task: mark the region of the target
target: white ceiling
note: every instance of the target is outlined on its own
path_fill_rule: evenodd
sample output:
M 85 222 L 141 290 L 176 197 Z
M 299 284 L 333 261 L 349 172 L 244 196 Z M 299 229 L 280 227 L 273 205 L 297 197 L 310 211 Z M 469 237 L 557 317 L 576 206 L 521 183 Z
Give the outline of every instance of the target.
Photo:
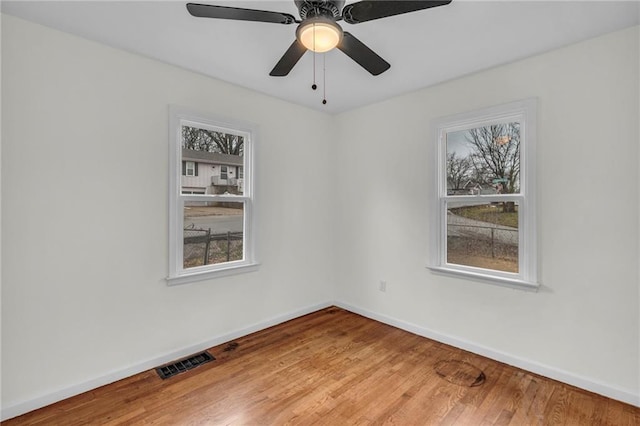
M 338 113 L 451 79 L 637 24 L 640 16 L 640 3 L 636 1 L 491 1 L 454 0 L 450 5 L 354 25 L 341 22 L 342 27 L 361 40 L 391 64 L 391 69 L 375 78 L 337 49 L 326 54 L 326 89 L 328 104 L 322 105 L 322 55 L 316 56 L 318 91 L 311 91 L 313 75 L 313 54 L 308 51 L 287 77 L 269 77 L 269 72 L 295 38 L 295 25 L 288 25 L 195 18 L 187 13 L 184 1 L 68 1 L 2 1 L 2 12 L 179 66 L 299 104 L 331 113 Z M 294 1 L 239 1 L 193 0 L 195 2 L 278 11 L 298 16 Z

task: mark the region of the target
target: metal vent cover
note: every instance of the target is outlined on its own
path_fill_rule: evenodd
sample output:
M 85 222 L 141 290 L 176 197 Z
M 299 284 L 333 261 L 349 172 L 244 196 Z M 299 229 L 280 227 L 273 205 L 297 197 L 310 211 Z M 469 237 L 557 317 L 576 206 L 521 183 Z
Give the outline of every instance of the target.
M 199 353 L 191 356 L 160 367 L 156 368 L 157 373 L 163 380 L 174 376 L 181 373 L 185 372 L 205 363 L 215 360 L 213 356 L 206 351 Z

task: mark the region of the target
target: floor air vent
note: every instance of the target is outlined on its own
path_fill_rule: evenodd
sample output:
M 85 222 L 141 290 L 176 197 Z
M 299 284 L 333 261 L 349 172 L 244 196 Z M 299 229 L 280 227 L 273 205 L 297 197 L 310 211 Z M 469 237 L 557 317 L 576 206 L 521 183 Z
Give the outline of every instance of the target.
M 215 360 L 215 359 L 212 355 L 205 351 L 205 352 L 200 353 L 178 361 L 156 368 L 156 370 L 161 379 L 166 379 L 176 375 L 192 369 L 202 364 Z

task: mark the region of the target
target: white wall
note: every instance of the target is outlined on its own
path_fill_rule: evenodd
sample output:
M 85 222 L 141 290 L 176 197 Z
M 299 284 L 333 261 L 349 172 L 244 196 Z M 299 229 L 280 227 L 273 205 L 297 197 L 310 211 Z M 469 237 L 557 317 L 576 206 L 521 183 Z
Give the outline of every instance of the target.
M 331 193 L 325 168 L 332 156 L 326 142 L 332 140 L 331 116 L 297 106 L 209 78 L 4 15 L 2 19 L 2 237 L 2 367 L 3 408 L 12 407 L 142 363 L 247 327 L 324 304 L 332 300 L 332 268 L 328 268 L 333 244 L 327 232 L 333 217 L 326 201 Z M 259 255 L 262 265 L 258 272 L 183 286 L 167 287 L 165 280 L 168 270 L 168 104 L 174 104 L 259 125 L 256 144 L 257 172 L 256 178 Z
M 333 117 L 299 107 L 260 94 L 3 15 L 2 22 L 2 403 L 4 416 L 50 401 L 170 354 L 317 307 L 331 300 L 374 315 L 554 369 L 629 395 L 639 391 L 638 235 L 639 230 L 638 137 L 638 29 L 623 31 Z M 545 288 L 535 294 L 434 275 L 427 270 L 430 159 L 426 156 L 432 118 L 532 96 L 540 97 L 538 158 L 540 275 Z M 260 125 L 257 144 L 258 234 L 262 266 L 258 272 L 184 286 L 167 287 L 167 104 L 176 104 Z M 389 281 L 386 294 L 376 290 L 380 278 Z M 332 140 L 341 147 L 337 157 L 326 142 Z
M 556 369 L 556 377 L 568 377 L 577 383 L 591 383 L 592 387 L 640 403 L 638 197 L 638 119 L 639 112 L 638 31 L 636 27 L 453 81 L 338 116 L 338 131 L 343 142 L 337 178 L 350 183 L 341 194 L 342 215 L 339 226 L 342 251 L 337 264 L 338 300 L 360 311 L 478 350 L 548 372 Z M 428 144 L 434 143 L 430 119 L 534 96 L 539 97 L 538 154 L 537 166 L 540 278 L 543 288 L 536 294 L 434 274 L 425 268 L 430 234 L 428 229 L 433 162 L 428 156 Z M 378 281 L 387 280 L 387 293 L 378 292 Z
M 2 226 L 0 226 L 0 405 L 1 407 L 2 395 L 2 388 L 1 384 L 2 370 L 2 341 L 1 337 L 2 323 L 1 307 L 2 303 L 2 243 L 1 245 L 2 237 Z M 1 156 L 2 148 L 2 140 L 1 136 L 2 120 L 0 119 L 0 225 L 2 222 L 2 172 L 2 154 Z M 1 83 L 2 75 L 2 55 L 0 55 L 0 93 L 1 95 L 2 87 Z M 2 19 L 0 19 L 0 42 L 1 44 L 2 24 Z M 2 106 L 0 101 L 0 118 L 2 113 Z

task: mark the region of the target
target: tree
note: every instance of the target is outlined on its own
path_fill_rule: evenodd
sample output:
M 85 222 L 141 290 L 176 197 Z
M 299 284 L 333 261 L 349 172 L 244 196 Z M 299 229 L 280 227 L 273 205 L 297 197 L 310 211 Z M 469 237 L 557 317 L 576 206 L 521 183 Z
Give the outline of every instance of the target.
M 187 126 L 182 126 L 182 147 L 187 149 L 199 151 L 208 151 L 202 136 L 202 132 L 201 129 L 191 127 Z
M 506 123 L 467 130 L 466 138 L 473 150 L 470 157 L 478 176 L 481 176 L 485 183 L 493 183 L 493 179 L 506 179 L 505 193 L 513 193 L 519 191 L 520 157 L 520 129 L 519 123 Z
M 465 183 L 470 179 L 473 165 L 469 157 L 458 157 L 455 151 L 447 154 L 447 164 L 446 168 L 447 172 L 447 181 L 450 188 L 454 190 L 460 190 Z
M 494 184 L 495 180 L 502 179 L 502 193 L 515 193 L 519 191 L 520 184 L 519 180 L 520 174 L 520 123 L 512 122 L 481 127 L 468 130 L 465 138 L 473 150 L 470 156 L 477 175 L 481 177 L 485 184 Z M 504 212 L 515 212 L 514 203 L 509 202 L 504 204 Z
M 199 151 L 213 152 L 241 156 L 243 155 L 244 145 L 244 139 L 242 136 L 203 129 L 186 126 L 182 126 L 182 144 L 183 148 Z

